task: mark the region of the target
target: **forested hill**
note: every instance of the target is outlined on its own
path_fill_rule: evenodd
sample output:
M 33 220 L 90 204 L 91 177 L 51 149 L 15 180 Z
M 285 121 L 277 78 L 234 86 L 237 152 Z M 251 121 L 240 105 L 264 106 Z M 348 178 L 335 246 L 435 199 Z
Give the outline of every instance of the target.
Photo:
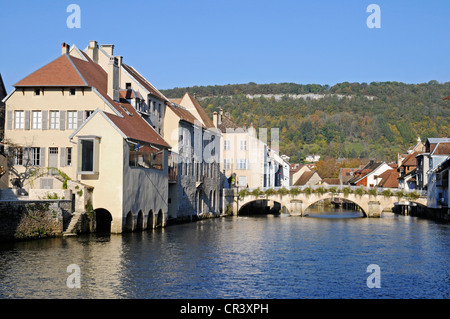
M 450 94 L 450 82 L 442 83 L 431 81 L 427 83 L 415 84 L 407 84 L 399 82 L 340 83 L 333 86 L 313 84 L 303 85 L 291 83 L 267 84 L 248 83 L 219 86 L 198 86 L 160 91 L 168 98 L 180 98 L 187 92 L 194 95 L 212 118 L 212 112 L 223 108 L 224 112 L 230 112 L 232 120 L 242 126 L 252 123 L 257 128 L 280 128 L 280 152 L 291 157 L 291 162 L 300 162 L 307 154 L 316 154 L 338 158 L 343 157 L 347 158 L 366 157 L 389 161 L 395 160 L 397 152 L 402 152 L 415 143 L 419 135 L 423 141 L 428 137 L 450 137 L 450 100 L 442 100 Z

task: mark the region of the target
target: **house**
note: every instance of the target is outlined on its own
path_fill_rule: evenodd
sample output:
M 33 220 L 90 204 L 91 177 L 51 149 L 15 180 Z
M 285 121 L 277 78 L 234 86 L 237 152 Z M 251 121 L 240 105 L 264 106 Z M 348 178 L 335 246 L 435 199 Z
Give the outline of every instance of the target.
M 320 159 L 320 155 L 307 155 L 305 158 L 305 162 L 311 163 L 318 162 Z
M 133 105 L 120 99 L 122 58 L 113 55 L 113 46 L 107 45 L 87 48 L 84 52 L 63 42 L 61 55 L 15 84 L 14 89 L 5 99 L 6 107 L 6 120 L 5 139 L 7 147 L 15 154 L 15 168 L 19 170 L 33 169 L 36 179 L 22 186 L 29 196 L 36 189 L 56 190 L 65 187 L 59 179 L 62 175 L 70 178 L 69 188 L 76 197 L 84 197 L 84 201 L 75 208 L 81 212 L 91 207 L 96 217 L 97 230 L 101 228 L 116 233 L 164 225 L 168 217 L 168 151 L 170 146 Z
M 339 175 L 340 185 L 344 185 L 348 184 L 348 181 L 352 179 L 354 175 L 354 172 L 358 170 L 360 168 L 341 168 L 339 172 Z
M 375 177 L 375 179 L 376 187 L 389 188 L 398 188 L 399 184 L 398 175 L 399 177 L 399 172 L 395 169 L 388 169 L 379 175 Z
M 450 181 L 449 177 L 450 165 L 450 152 L 448 157 L 443 161 L 429 172 L 428 188 L 427 197 L 427 206 L 433 208 L 444 208 L 448 209 L 448 213 L 450 213 Z
M 309 171 L 310 171 L 314 170 L 307 165 L 296 164 L 292 164 L 290 167 L 290 185 L 294 185 L 294 184 L 300 177 L 303 173 Z
M 448 150 L 448 146 L 450 142 L 450 138 L 428 138 L 425 143 L 425 149 L 423 153 L 416 155 L 416 161 L 417 165 L 416 170 L 416 181 L 417 189 L 422 190 L 427 190 L 428 181 L 429 179 L 428 172 L 445 160 L 449 151 Z
M 321 182 L 322 185 L 327 186 L 336 186 L 341 185 L 340 180 L 339 178 L 324 178 Z
M 370 160 L 365 166 L 353 172 L 353 176 L 349 181 L 348 179 L 348 184 L 358 186 L 375 187 L 377 183 L 376 179 L 379 175 L 388 170 L 393 169 L 387 163 L 383 162 L 375 162 L 374 160 Z
M 269 153 L 268 155 L 269 159 L 270 175 L 270 181 L 266 187 L 290 187 L 290 180 L 289 169 L 290 165 L 286 159 L 286 157 L 282 155 L 280 156 L 278 152 L 272 149 L 269 149 Z
M 315 171 L 309 170 L 311 171 L 305 171 L 298 179 L 294 184 L 294 186 L 312 186 L 320 184 L 322 180 L 318 173 Z
M 256 131 L 252 125 L 248 128 L 240 127 L 230 119 L 230 115 L 222 110 L 213 114 L 213 125 L 222 133 L 221 146 L 221 171 L 227 180 L 229 185 L 236 185 L 237 187 L 260 188 L 268 187 L 271 182 L 271 169 L 269 156 L 270 150 L 264 140 L 259 140 Z
M 177 176 L 175 182 L 169 184 L 169 216 L 180 219 L 194 218 L 211 213 L 215 215 L 219 213 L 221 209 L 220 193 L 221 189 L 220 162 L 220 145 L 221 135 L 214 129 L 205 125 L 211 125 L 212 121 L 198 118 L 185 107 L 187 101 L 196 104 L 197 116 L 206 115 L 206 113 L 195 99 L 187 94 L 184 99 L 172 100 L 167 105 L 164 120 L 164 136 L 172 148 L 172 154 L 177 166 Z

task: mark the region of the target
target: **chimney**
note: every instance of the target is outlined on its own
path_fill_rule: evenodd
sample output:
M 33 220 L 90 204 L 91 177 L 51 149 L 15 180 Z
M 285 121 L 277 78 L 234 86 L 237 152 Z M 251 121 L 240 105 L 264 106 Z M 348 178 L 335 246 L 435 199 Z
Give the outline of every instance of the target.
M 62 45 L 62 55 L 68 54 L 70 49 L 70 46 L 68 44 L 64 43 Z
M 108 64 L 108 68 L 107 70 L 108 76 L 107 93 L 113 100 L 118 101 L 119 101 L 119 74 L 118 61 L 117 57 L 115 57 L 111 56 Z
M 88 56 L 96 63 L 98 63 L 98 46 L 97 41 L 93 41 L 93 40 L 89 42 L 89 46 L 87 51 Z
M 213 113 L 213 123 L 216 128 L 218 127 L 218 114 L 215 110 Z
M 101 47 L 108 55 L 113 56 L 114 46 L 113 44 L 104 44 L 106 45 L 101 45 Z

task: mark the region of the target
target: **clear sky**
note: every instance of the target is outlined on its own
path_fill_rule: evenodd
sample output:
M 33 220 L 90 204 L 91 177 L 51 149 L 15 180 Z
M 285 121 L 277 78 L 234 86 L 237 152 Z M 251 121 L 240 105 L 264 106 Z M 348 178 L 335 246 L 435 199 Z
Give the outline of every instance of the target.
M 140 1 L 58 0 L 10 1 L 0 0 L 0 71 L 9 93 L 13 84 L 60 55 L 62 43 L 75 44 L 83 50 L 92 39 L 102 44 L 115 44 L 115 54 L 124 56 L 124 62 L 135 67 L 159 89 L 200 85 L 220 85 L 251 82 L 264 83 L 294 82 L 301 84 L 315 83 L 332 85 L 341 82 L 398 81 L 408 83 L 420 83 L 435 80 L 442 82 L 450 82 L 450 0 L 308 0 L 178 0 Z M 81 10 L 81 28 L 69 28 L 65 22 L 72 12 L 66 12 L 68 4 L 78 4 Z M 370 4 L 377 4 L 380 9 L 381 28 L 368 28 L 366 20 L 373 13 L 365 11 Z

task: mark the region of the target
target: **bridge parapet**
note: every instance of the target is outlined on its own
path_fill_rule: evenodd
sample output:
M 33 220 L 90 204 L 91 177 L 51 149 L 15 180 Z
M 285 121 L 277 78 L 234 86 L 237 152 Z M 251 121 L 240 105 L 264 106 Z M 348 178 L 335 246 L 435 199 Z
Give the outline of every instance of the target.
M 413 202 L 422 205 L 426 205 L 426 194 L 421 192 L 407 191 L 397 189 L 375 188 L 369 188 L 349 186 L 312 186 L 310 187 L 301 187 L 254 189 L 235 189 L 236 204 L 233 210 L 236 215 L 243 206 L 251 202 L 258 200 L 262 200 L 276 202 L 280 203 L 281 207 L 291 215 L 303 216 L 306 209 L 313 204 L 319 201 L 327 199 L 340 198 L 354 203 L 359 206 L 367 217 L 379 217 L 383 211 L 391 211 L 394 206 L 399 203 L 403 204 Z

